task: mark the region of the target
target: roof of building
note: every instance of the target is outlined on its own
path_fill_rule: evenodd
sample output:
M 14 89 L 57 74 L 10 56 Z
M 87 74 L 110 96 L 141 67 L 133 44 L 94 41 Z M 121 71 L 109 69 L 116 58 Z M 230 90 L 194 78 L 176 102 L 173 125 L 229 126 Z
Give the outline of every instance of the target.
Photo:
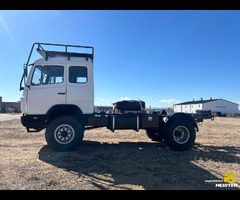
M 180 105 L 195 104 L 201 104 L 210 102 L 218 100 L 222 100 L 225 101 L 235 104 L 239 105 L 238 104 L 224 99 L 210 99 L 206 100 L 200 100 L 194 101 L 196 100 L 184 102 L 176 104 L 173 105 Z
M 176 104 L 174 105 L 179 105 L 192 104 L 206 103 L 218 100 L 221 100 L 219 99 L 210 99 L 208 100 L 202 100 L 194 101 L 196 100 L 192 101 L 182 102 L 183 103 Z

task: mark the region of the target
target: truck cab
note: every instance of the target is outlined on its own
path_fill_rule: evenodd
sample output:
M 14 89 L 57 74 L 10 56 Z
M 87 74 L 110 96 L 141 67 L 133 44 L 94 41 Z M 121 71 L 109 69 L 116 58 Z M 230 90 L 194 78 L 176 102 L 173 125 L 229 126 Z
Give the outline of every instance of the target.
M 40 129 L 42 127 L 33 127 L 37 122 L 45 120 L 54 112 L 56 116 L 56 109 L 58 112 L 78 112 L 82 114 L 92 114 L 94 111 L 94 90 L 93 69 L 93 47 L 79 46 L 54 44 L 40 43 L 34 43 L 29 56 L 28 62 L 25 66 L 23 77 L 21 81 L 20 90 L 23 89 L 23 95 L 21 99 L 21 109 L 24 117 L 23 121 L 28 128 L 36 128 Z M 38 59 L 29 65 L 30 58 L 33 50 L 37 46 L 37 51 L 43 58 Z M 44 45 L 61 47 L 65 47 L 65 51 L 48 51 L 43 48 Z M 68 52 L 70 47 L 92 50 L 92 53 L 84 53 Z M 31 66 L 29 73 L 27 73 L 27 66 Z M 22 87 L 23 80 L 26 84 Z

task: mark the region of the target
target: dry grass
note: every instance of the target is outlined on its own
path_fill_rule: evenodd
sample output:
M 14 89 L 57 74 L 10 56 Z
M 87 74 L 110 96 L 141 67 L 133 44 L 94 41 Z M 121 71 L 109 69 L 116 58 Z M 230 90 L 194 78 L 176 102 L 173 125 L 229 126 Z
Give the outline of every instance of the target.
M 157 143 L 153 142 L 148 138 L 143 130 L 138 134 L 134 131 L 116 131 L 113 133 L 105 128 L 94 129 L 85 132 L 84 141 L 75 151 L 69 152 L 55 152 L 47 146 L 44 135 L 44 131 L 37 133 L 27 133 L 24 127 L 22 127 L 19 120 L 13 120 L 0 122 L 0 189 L 75 189 L 79 190 L 90 189 L 96 190 L 101 189 L 118 190 L 135 189 L 135 190 L 168 189 L 240 189 L 240 118 L 216 118 L 214 122 L 206 119 L 203 124 L 199 126 L 200 131 L 197 135 L 196 143 L 192 149 L 184 152 L 178 152 L 170 150 L 164 143 Z M 224 172 L 236 172 L 236 182 L 239 188 L 215 188 L 215 184 L 205 183 L 205 180 L 223 180 Z

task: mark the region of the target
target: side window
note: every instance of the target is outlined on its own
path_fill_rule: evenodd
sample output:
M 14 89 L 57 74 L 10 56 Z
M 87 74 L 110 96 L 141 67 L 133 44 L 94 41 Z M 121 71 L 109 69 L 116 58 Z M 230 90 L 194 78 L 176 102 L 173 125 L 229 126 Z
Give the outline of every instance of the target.
M 87 78 L 87 67 L 81 66 L 70 66 L 69 69 L 69 82 L 72 83 L 86 83 L 88 79 Z
M 56 66 L 50 65 L 46 65 L 43 67 L 42 74 L 42 78 L 43 76 L 42 83 L 43 85 L 50 84 L 62 83 L 63 82 L 64 68 L 63 66 Z
M 31 83 L 31 85 L 40 85 L 41 84 L 41 80 L 42 66 L 39 65 L 35 67 Z
M 54 84 L 61 83 L 63 82 L 64 72 L 64 67 L 62 66 L 46 65 L 42 67 L 43 66 L 39 66 L 41 65 L 35 67 L 32 79 L 31 84 L 36 86 L 37 85 L 41 85 Z

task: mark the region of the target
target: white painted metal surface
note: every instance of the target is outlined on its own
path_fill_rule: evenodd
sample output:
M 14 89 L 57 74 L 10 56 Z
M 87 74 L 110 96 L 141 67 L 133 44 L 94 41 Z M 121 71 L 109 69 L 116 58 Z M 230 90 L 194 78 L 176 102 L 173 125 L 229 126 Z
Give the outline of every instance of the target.
M 211 110 L 217 112 L 221 112 L 223 114 L 228 113 L 233 114 L 238 113 L 238 104 L 222 99 L 220 99 L 215 101 L 214 101 L 203 104 L 203 110 Z
M 86 60 L 86 58 L 82 57 L 73 57 L 69 60 L 65 57 L 54 57 L 47 60 L 43 59 L 39 59 L 35 61 L 30 71 L 26 84 L 30 86 L 29 88 L 25 86 L 21 100 L 21 109 L 24 114 L 46 114 L 47 112 L 52 106 L 60 104 L 71 104 L 76 105 L 82 110 L 83 114 L 90 114 L 94 112 L 94 97 L 93 64 L 91 59 Z M 47 65 L 64 66 L 63 82 L 54 84 L 49 84 L 33 85 L 31 84 L 35 66 L 38 65 L 44 66 Z M 87 68 L 87 83 L 69 83 L 69 66 L 82 66 Z

